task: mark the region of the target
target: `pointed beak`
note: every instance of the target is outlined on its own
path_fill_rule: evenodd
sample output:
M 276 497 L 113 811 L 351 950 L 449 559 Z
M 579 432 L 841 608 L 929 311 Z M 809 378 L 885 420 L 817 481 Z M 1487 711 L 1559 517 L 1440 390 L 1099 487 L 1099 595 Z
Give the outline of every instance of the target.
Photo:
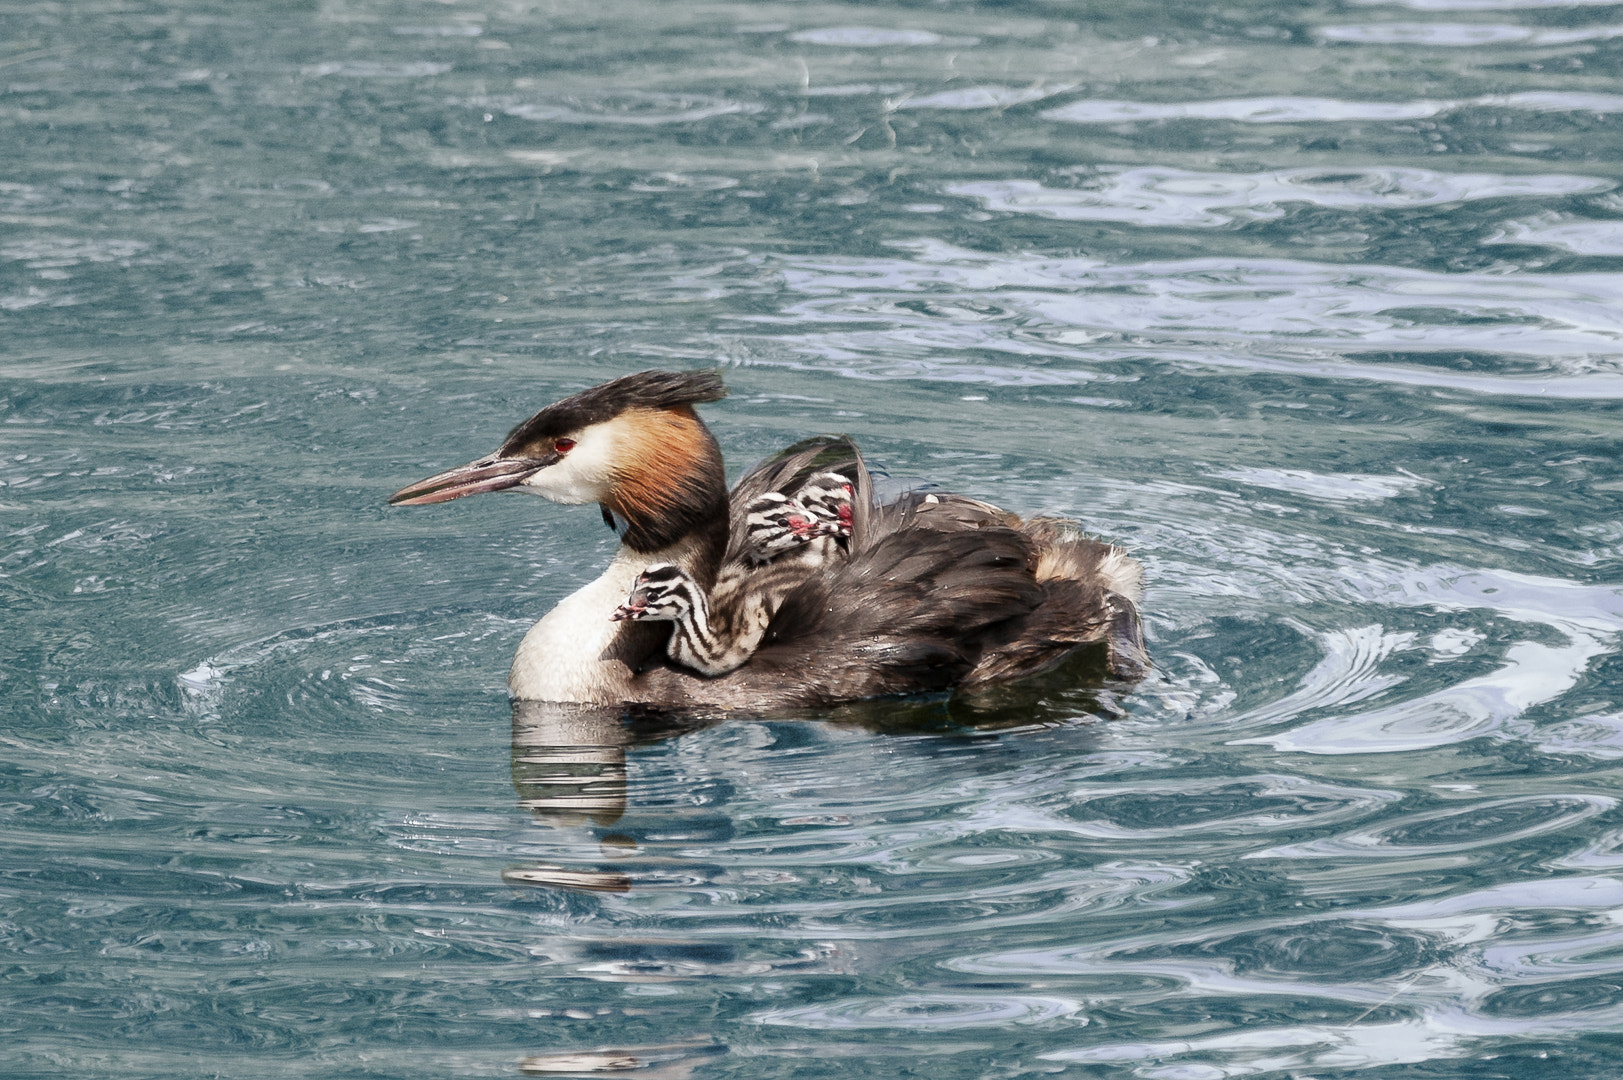
M 611 621 L 617 622 L 636 618 L 646 610 L 646 601 L 639 602 L 633 597 L 616 609 L 611 615 Z
M 448 470 L 412 484 L 394 493 L 388 500 L 389 505 L 425 505 L 444 502 L 470 495 L 501 490 L 514 487 L 552 462 L 542 459 L 489 457 Z
M 807 518 L 797 514 L 788 516 L 785 520 L 793 535 L 799 539 L 808 540 L 820 535 L 818 528 L 818 522 L 814 519 Z
M 624 603 L 617 608 L 611 615 L 611 620 L 616 622 L 639 618 L 646 612 L 650 597 L 640 578 L 638 583 L 632 590 Z
M 854 519 L 854 513 L 852 508 L 849 504 L 839 505 L 837 510 L 838 520 L 824 524 L 821 531 L 821 535 L 827 535 L 839 538 L 848 538 L 852 536 Z

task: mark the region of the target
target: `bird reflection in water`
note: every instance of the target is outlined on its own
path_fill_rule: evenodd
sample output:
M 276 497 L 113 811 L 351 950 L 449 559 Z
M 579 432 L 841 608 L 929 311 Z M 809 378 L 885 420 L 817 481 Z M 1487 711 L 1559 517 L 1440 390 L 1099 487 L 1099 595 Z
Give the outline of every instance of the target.
M 530 811 L 537 823 L 556 828 L 599 827 L 599 849 L 604 859 L 618 859 L 636 853 L 636 839 L 614 829 L 627 810 L 627 745 L 652 742 L 707 726 L 713 720 L 608 707 L 520 700 L 512 703 L 512 777 L 520 806 Z M 532 862 L 503 870 L 502 878 L 509 884 L 625 893 L 631 887 L 631 877 L 620 870 Z
M 599 1073 L 636 1071 L 640 1080 L 686 1080 L 699 1065 L 709 1062 L 727 1051 L 725 1047 L 714 1043 L 691 1042 L 652 1046 L 563 1052 L 531 1056 L 520 1063 L 521 1072 L 528 1075 L 576 1076 Z
M 639 843 L 619 826 L 628 809 L 626 747 L 655 742 L 710 725 L 714 720 L 607 707 L 516 700 L 512 716 L 512 778 L 520 806 L 530 811 L 538 824 L 557 829 L 591 829 L 597 833 L 598 854 L 604 863 L 637 855 Z M 632 1071 L 649 1080 L 687 1080 L 697 1068 L 728 1052 L 727 1046 L 705 1036 L 659 1044 L 573 1049 L 533 1055 L 520 1061 L 520 1072 L 527 1075 L 574 1076 Z M 679 944 L 619 937 L 587 948 L 596 957 L 589 978 L 632 983 L 665 982 L 681 976 L 681 963 L 672 964 L 670 953 L 683 951 Z M 623 893 L 632 889 L 632 874 L 589 861 L 571 867 L 534 861 L 502 871 L 502 880 L 512 885 Z M 669 883 L 661 859 L 642 859 L 638 865 L 647 872 L 638 884 Z
M 640 853 L 637 839 L 618 827 L 628 808 L 627 749 L 698 731 L 728 718 L 725 714 L 676 713 L 646 708 L 517 700 L 512 703 L 512 778 L 519 802 L 539 824 L 555 829 L 596 829 L 599 863 L 567 866 L 535 861 L 505 869 L 501 877 L 508 884 L 623 893 L 633 886 L 633 878 L 617 865 Z M 818 710 L 778 711 L 777 720 L 856 725 L 884 735 L 936 733 L 950 737 L 1074 723 L 1119 713 L 1102 649 L 1081 651 L 1055 671 L 1008 686 L 992 686 L 974 694 L 860 701 Z M 645 888 L 706 880 L 710 871 L 686 861 L 644 855 L 637 860 Z
M 517 700 L 512 713 L 512 778 L 519 802 L 540 825 L 553 829 L 588 830 L 595 835 L 596 852 L 569 866 L 535 861 L 505 869 L 501 877 L 510 885 L 605 893 L 664 888 L 689 889 L 718 878 L 723 869 L 690 859 L 648 853 L 633 835 L 646 829 L 624 825 L 629 806 L 627 751 L 710 726 L 726 717 L 689 715 Z M 979 695 L 858 702 L 813 712 L 774 714 L 774 721 L 857 725 L 879 734 L 940 733 L 945 739 L 986 738 L 995 732 L 1072 723 L 1115 711 L 1101 656 L 1079 657 L 1063 672 Z M 729 945 L 712 941 L 656 939 L 619 933 L 578 943 L 579 974 L 596 981 L 633 984 L 680 983 L 710 975 L 757 976 L 769 971 L 838 970 L 837 947 L 830 945 L 773 960 L 737 955 Z M 638 1046 L 619 1045 L 554 1051 L 523 1058 L 518 1068 L 526 1075 L 580 1076 L 633 1071 L 650 1080 L 685 1080 L 732 1052 L 726 1044 L 704 1035 L 688 1040 Z M 690 833 L 695 825 L 727 834 L 728 819 L 723 815 L 705 825 L 689 819 L 681 831 Z M 656 837 L 674 824 L 657 811 Z

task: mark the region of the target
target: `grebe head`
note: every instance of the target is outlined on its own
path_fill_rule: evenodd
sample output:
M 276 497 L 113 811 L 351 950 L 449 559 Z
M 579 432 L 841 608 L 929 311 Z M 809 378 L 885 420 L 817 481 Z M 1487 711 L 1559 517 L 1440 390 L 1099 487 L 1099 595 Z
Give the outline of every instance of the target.
M 761 565 L 789 552 L 802 548 L 816 536 L 817 521 L 798 501 L 779 492 L 766 492 L 749 503 L 746 509 L 746 539 L 745 552 L 752 564 Z
M 391 496 L 390 505 L 423 505 L 506 488 L 525 491 L 562 503 L 599 502 L 631 548 L 649 553 L 726 518 L 726 482 L 718 446 L 691 406 L 726 396 L 718 373 L 647 371 L 617 379 L 549 405 L 513 429 L 495 453 L 408 486 Z
M 798 502 L 817 522 L 816 535 L 848 539 L 852 535 L 853 519 L 853 484 L 847 477 L 835 472 L 825 472 L 811 476 L 797 493 Z
M 697 585 L 687 573 L 677 566 L 667 563 L 657 563 L 650 566 L 639 576 L 626 600 L 611 616 L 612 621 L 679 621 L 691 613 L 696 605 Z

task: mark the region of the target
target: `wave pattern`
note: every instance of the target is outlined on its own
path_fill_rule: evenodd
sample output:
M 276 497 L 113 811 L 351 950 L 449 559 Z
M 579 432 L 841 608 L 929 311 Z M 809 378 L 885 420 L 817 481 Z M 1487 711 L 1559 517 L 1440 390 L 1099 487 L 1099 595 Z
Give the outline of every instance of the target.
M 372 0 L 336 5 L 62 5 L 22 0 L 0 11 L 0 326 L 0 709 L 0 977 L 7 1076 L 771 1076 L 1508 1077 L 1611 1080 L 1623 1023 L 1623 513 L 1617 406 L 1623 395 L 1623 34 L 1611 0 L 1359 0 L 1349 5 L 865 5 L 859 14 L 781 4 L 418 5 Z M 733 397 L 704 408 L 735 470 L 813 431 L 850 431 L 894 489 L 925 479 L 1020 511 L 1069 515 L 1144 559 L 1153 675 L 1135 688 L 1100 684 L 1081 668 L 972 699 L 866 702 L 814 714 L 696 720 L 508 704 L 501 675 L 529 621 L 596 572 L 615 543 L 594 510 L 501 498 L 390 512 L 387 492 L 487 449 L 535 406 L 631 369 L 723 365 Z

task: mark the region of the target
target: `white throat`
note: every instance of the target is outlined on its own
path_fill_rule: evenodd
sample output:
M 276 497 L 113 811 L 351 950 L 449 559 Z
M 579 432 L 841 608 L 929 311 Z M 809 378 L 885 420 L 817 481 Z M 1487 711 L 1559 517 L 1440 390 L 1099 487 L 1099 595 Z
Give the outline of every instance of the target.
M 633 673 L 623 661 L 603 658 L 621 633 L 635 623 L 613 621 L 611 615 L 625 600 L 639 575 L 652 563 L 666 562 L 689 568 L 696 546 L 695 541 L 685 540 L 660 551 L 642 554 L 622 545 L 602 575 L 563 599 L 528 631 L 518 647 L 508 678 L 509 694 L 516 699 L 614 705 L 629 699 Z
M 561 460 L 536 472 L 522 482 L 518 489 L 564 504 L 579 504 L 602 501 L 608 494 L 615 471 L 615 462 L 624 459 L 630 428 L 626 417 L 616 418 L 589 426 L 574 433 L 575 445 Z

